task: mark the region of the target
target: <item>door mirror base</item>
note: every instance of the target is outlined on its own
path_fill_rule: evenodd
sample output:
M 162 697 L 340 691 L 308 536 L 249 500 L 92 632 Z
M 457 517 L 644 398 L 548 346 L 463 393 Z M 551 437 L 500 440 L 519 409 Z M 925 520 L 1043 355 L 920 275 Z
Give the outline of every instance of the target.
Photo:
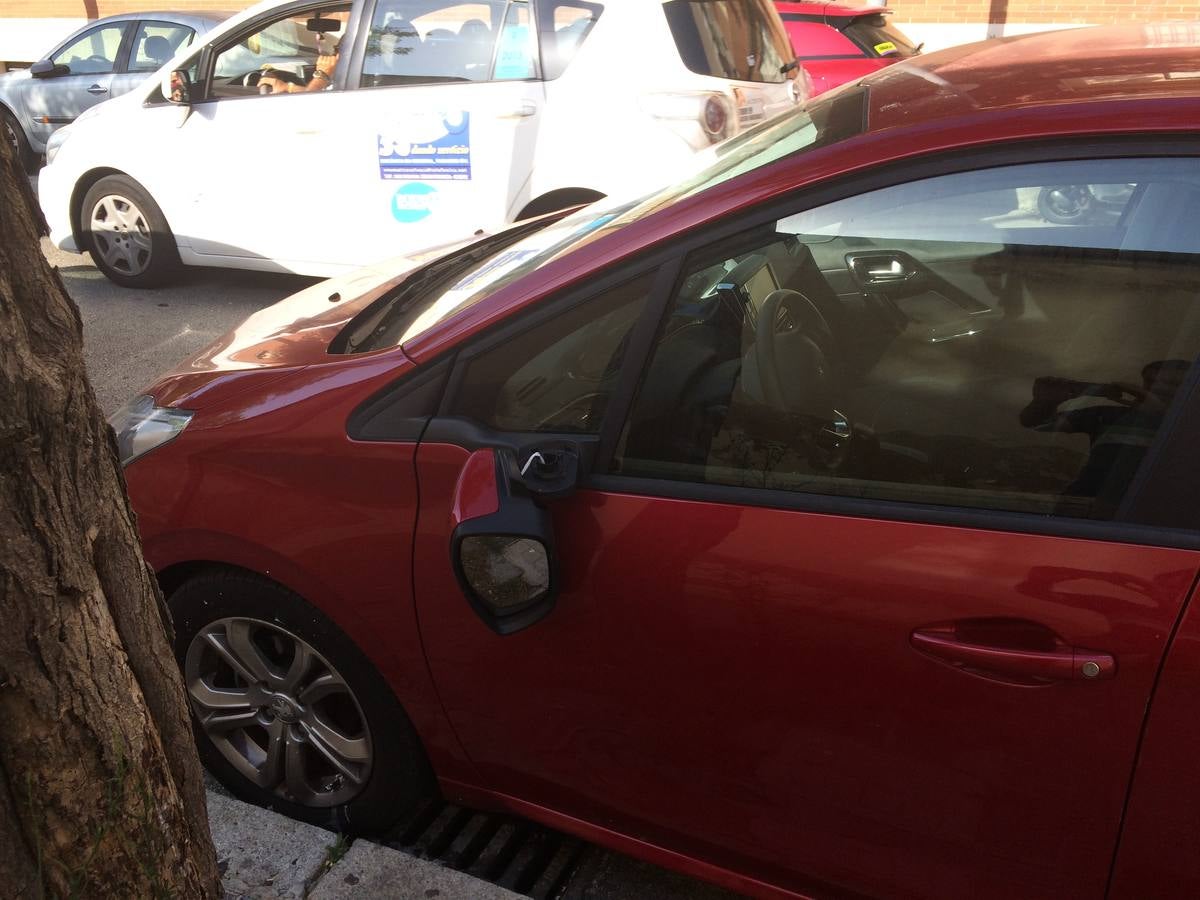
M 70 67 L 64 64 L 56 64 L 48 59 L 42 59 L 32 64 L 29 69 L 31 77 L 38 78 L 47 78 L 58 77 L 70 74 Z

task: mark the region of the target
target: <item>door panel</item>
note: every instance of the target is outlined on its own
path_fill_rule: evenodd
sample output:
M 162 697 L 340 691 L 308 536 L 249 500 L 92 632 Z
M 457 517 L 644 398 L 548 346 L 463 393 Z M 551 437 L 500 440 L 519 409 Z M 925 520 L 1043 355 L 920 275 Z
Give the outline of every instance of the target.
M 1200 753 L 1200 721 L 1195 714 L 1200 705 L 1200 611 L 1194 595 L 1173 639 L 1156 688 L 1132 786 L 1109 896 L 1115 898 L 1172 897 L 1200 896 L 1200 860 L 1191 841 L 1181 837 L 1200 834 L 1200 770 L 1195 763 Z
M 69 66 L 70 74 L 47 78 L 32 78 L 22 83 L 23 99 L 35 137 L 43 144 L 56 129 L 72 121 L 85 110 L 114 95 L 110 91 L 115 72 L 124 58 L 123 52 L 132 22 L 116 22 L 99 26 L 86 32 L 55 51 L 50 58 L 54 63 Z
M 1164 643 L 1198 565 L 1192 552 L 591 492 L 552 505 L 564 584 L 554 612 L 534 629 L 508 637 L 495 636 L 475 618 L 447 566 L 418 567 L 416 596 L 427 652 L 450 718 L 488 787 L 687 851 L 721 855 L 726 865 L 760 871 L 763 863 L 788 861 L 795 887 L 808 875 L 825 883 L 888 896 L 1085 897 L 1103 893 L 1142 716 Z M 910 646 L 910 632 L 932 623 L 1000 616 L 1037 622 L 1070 644 L 1114 654 L 1118 675 L 1109 681 L 1068 681 L 1033 687 L 994 682 L 925 658 Z M 444 558 L 449 541 L 448 503 L 467 452 L 423 445 L 417 453 L 423 499 L 416 558 Z

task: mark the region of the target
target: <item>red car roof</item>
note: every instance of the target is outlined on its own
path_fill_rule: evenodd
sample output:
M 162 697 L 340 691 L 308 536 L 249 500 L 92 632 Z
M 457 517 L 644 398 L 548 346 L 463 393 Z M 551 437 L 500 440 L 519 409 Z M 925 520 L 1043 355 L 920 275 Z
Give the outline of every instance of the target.
M 438 328 L 404 345 L 405 352 L 418 361 L 429 359 L 464 336 L 503 319 L 517 309 L 594 271 L 715 219 L 818 182 L 903 159 L 1013 141 L 1098 135 L 1200 133 L 1200 23 L 1173 25 L 1117 26 L 1062 31 L 991 40 L 915 57 L 867 76 L 857 84 L 866 87 L 864 124 L 857 134 L 823 147 L 781 159 L 672 204 L 543 267 L 528 278 L 517 280 Z M 860 89 L 847 86 L 822 95 L 807 106 L 814 111 L 856 97 Z

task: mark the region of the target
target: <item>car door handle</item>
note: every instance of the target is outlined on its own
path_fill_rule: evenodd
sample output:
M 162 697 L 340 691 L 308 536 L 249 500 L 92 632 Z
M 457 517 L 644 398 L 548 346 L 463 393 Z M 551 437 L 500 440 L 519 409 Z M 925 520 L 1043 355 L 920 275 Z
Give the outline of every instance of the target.
M 527 100 L 523 100 L 518 104 L 508 109 L 497 114 L 497 118 L 518 118 L 529 117 L 535 115 L 537 111 L 537 106 L 534 102 Z
M 93 94 L 102 94 L 108 92 L 108 88 L 99 84 L 94 84 L 87 89 L 87 92 Z
M 963 669 L 985 675 L 1007 676 L 1039 682 L 1067 680 L 1100 680 L 1114 677 L 1116 666 L 1114 657 L 1110 654 L 1072 647 L 1064 647 L 1051 651 L 1031 651 L 964 642 L 957 639 L 951 629 L 942 628 L 917 629 L 910 635 L 910 643 L 919 652 Z

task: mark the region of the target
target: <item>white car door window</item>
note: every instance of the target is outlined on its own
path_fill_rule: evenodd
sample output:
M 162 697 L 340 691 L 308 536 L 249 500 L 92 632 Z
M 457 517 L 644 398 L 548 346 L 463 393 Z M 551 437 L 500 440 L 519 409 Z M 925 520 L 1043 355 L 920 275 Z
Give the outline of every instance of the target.
M 349 14 L 349 3 L 278 19 L 251 35 L 218 49 L 208 96 L 212 99 L 260 95 L 259 79 L 267 74 L 298 86 L 308 86 L 311 82 L 320 56 L 330 56 L 336 54 Z
M 502 0 L 468 3 L 448 2 L 430 7 L 428 0 L 386 0 L 376 7 L 371 23 L 360 86 L 369 88 L 411 84 L 447 82 L 478 82 L 488 80 L 508 4 Z

